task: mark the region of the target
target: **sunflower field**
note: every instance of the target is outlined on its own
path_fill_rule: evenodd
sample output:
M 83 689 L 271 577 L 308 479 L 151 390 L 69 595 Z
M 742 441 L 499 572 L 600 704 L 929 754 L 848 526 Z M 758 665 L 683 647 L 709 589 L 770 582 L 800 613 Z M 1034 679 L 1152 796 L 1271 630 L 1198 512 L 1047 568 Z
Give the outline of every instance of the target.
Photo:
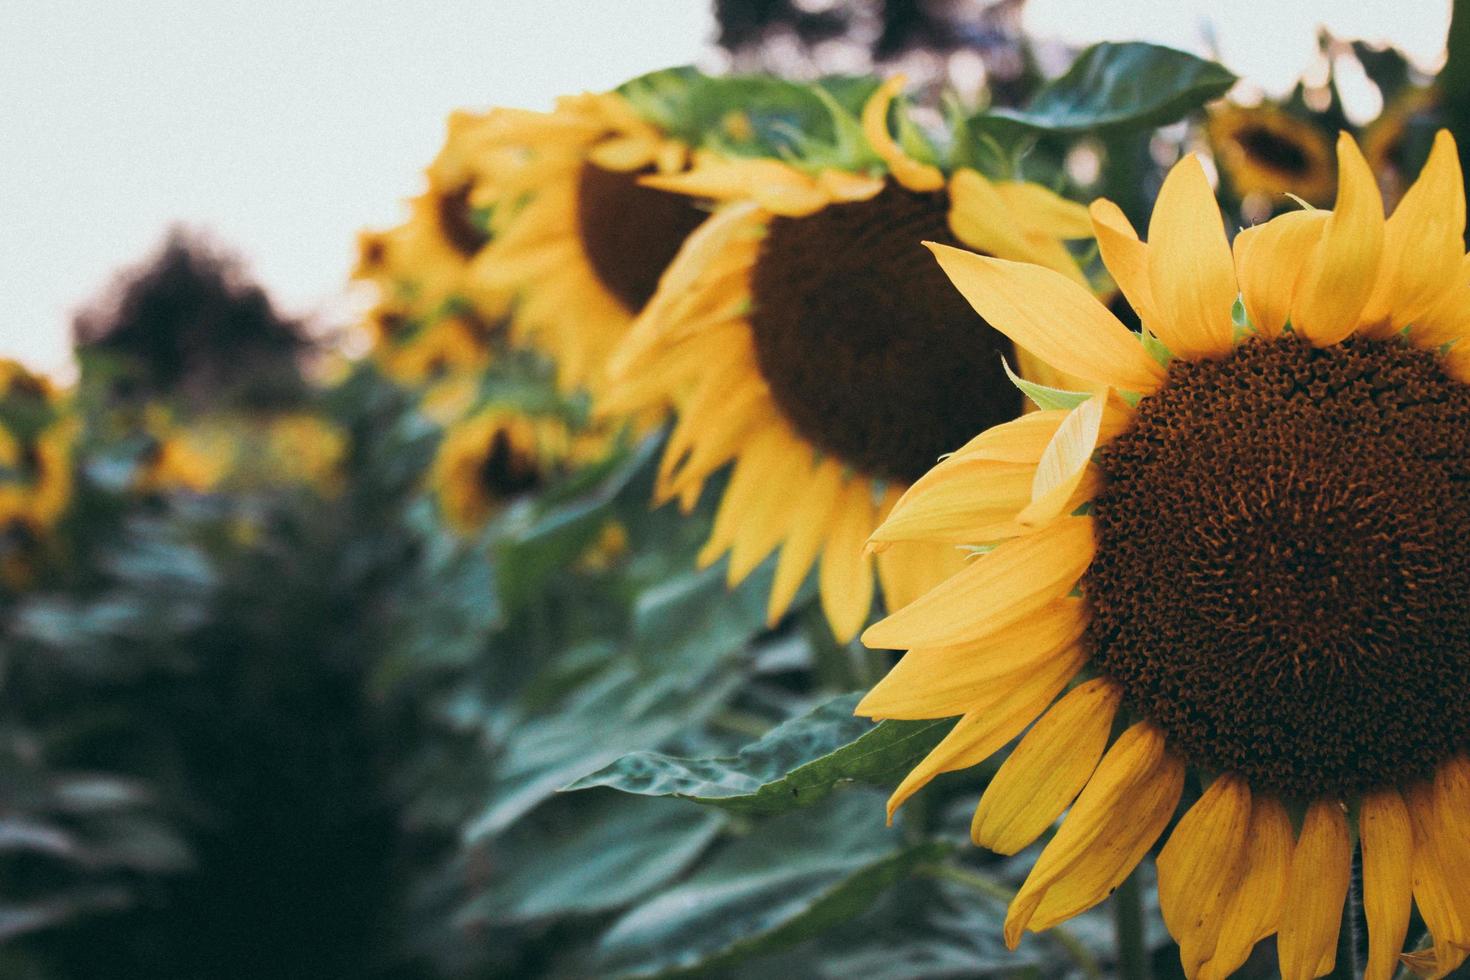
M 1394 49 L 1322 34 L 1321 68 L 1282 99 L 1249 98 L 1220 62 L 1136 40 L 1047 55 L 999 5 L 977 26 L 888 0 L 881 18 L 829 5 L 720 2 L 721 68 L 666 67 L 605 91 L 567 93 L 550 109 L 455 110 L 397 224 L 360 233 L 352 278 L 367 311 L 341 344 L 310 336 L 212 243 L 180 231 L 75 321 L 76 377 L 63 383 L 0 360 L 0 978 L 843 978 L 1365 978 L 1470 975 L 1470 510 L 1470 289 L 1465 176 L 1470 150 L 1470 6 L 1458 5 L 1442 72 L 1428 74 Z M 1367 123 L 1349 118 L 1338 82 L 1351 69 L 1383 106 Z M 832 75 L 816 54 L 848 43 L 859 68 Z M 978 57 L 985 82 L 961 92 L 949 67 Z

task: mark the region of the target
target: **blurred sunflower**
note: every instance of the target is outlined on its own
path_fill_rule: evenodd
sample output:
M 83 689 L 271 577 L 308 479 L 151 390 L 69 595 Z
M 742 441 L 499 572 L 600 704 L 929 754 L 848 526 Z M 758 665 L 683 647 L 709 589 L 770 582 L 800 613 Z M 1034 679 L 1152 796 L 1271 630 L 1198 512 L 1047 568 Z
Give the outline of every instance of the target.
M 641 116 L 631 101 L 612 92 L 561 98 L 552 113 L 499 109 L 487 115 L 482 135 L 486 146 L 477 159 L 482 174 L 470 201 L 491 211 L 492 239 L 482 271 L 486 285 L 515 294 L 512 328 L 516 340 L 532 342 L 555 359 L 561 388 L 599 390 L 608 355 L 651 296 L 675 252 L 706 215 L 684 196 L 645 186 L 638 179 L 645 174 L 671 174 L 685 169 L 690 149 Z
M 470 203 L 476 177 L 475 160 L 481 148 L 488 117 L 458 111 L 450 116 L 445 144 L 425 172 L 429 189 L 408 201 L 409 218 L 401 225 L 385 231 L 366 231 L 359 234 L 352 279 L 373 283 L 380 295 L 372 317 L 404 317 L 434 320 L 444 312 L 445 304 L 466 303 L 486 322 L 494 322 L 505 314 L 508 298 L 504 292 L 488 287 L 484 278 L 471 273 L 485 259 L 489 241 L 488 214 Z
M 573 439 L 564 423 L 555 418 L 534 418 L 508 407 L 492 406 L 448 428 L 429 473 L 431 487 L 447 522 L 463 534 L 474 534 L 512 498 L 541 488 L 572 456 Z
M 1421 160 L 1433 129 L 1432 120 L 1438 99 L 1437 90 L 1430 88 L 1407 88 L 1400 93 L 1364 131 L 1362 144 L 1364 155 L 1377 178 L 1386 201 L 1392 206 L 1401 198 L 1413 172 L 1413 165 Z
M 44 552 L 48 535 L 64 514 L 72 500 L 74 486 L 72 452 L 79 427 L 48 378 L 30 372 L 16 362 L 0 358 L 0 583 L 13 590 L 30 585 Z
M 237 461 L 239 450 L 237 434 L 224 427 L 182 426 L 158 422 L 155 412 L 155 421 L 151 424 L 149 441 L 140 456 L 133 482 L 133 491 L 144 494 L 184 491 L 198 494 L 207 493 L 218 488 Z
M 1386 980 L 1396 969 L 1415 900 L 1435 945 L 1408 958 L 1417 968 L 1443 976 L 1470 951 L 1470 692 L 1470 551 L 1470 344 L 1470 267 L 1463 254 L 1464 190 L 1453 140 L 1442 132 L 1424 171 L 1387 222 L 1371 172 L 1350 136 L 1339 137 L 1336 210 L 1293 212 L 1239 233 L 1231 250 L 1203 167 L 1190 155 L 1171 170 L 1158 197 L 1145 245 L 1110 201 L 1091 208 L 1103 259 L 1167 356 L 1156 356 L 1075 282 L 1050 270 L 934 245 L 943 268 L 978 312 L 1019 345 L 1104 389 L 1067 412 L 1040 412 L 986 431 L 914 484 L 873 538 L 875 548 L 896 540 L 965 540 L 986 551 L 962 572 L 865 633 L 869 646 L 910 650 L 857 710 L 882 719 L 963 716 L 949 736 L 902 782 L 889 803 L 894 809 L 937 774 L 981 763 L 1036 720 L 983 795 L 972 826 L 975 842 L 1008 854 L 1027 846 L 1071 808 L 1010 907 L 1004 930 L 1009 946 L 1101 902 L 1131 871 L 1173 818 L 1189 766 L 1214 780 L 1179 822 L 1157 860 L 1161 909 L 1190 977 L 1223 977 L 1241 966 L 1258 940 L 1275 933 L 1284 978 L 1317 978 L 1333 969 L 1354 856 L 1349 814 L 1356 815 L 1369 939 L 1368 979 Z M 1017 484 L 987 477 L 1021 465 L 1034 476 Z M 1135 721 L 1107 747 L 1122 705 Z M 1079 672 L 1096 675 L 1062 694 Z
M 1330 200 L 1335 184 L 1332 152 L 1327 137 L 1313 124 L 1272 105 L 1244 107 L 1226 103 L 1210 112 L 1206 131 L 1217 159 L 1233 190 L 1241 197 L 1255 193 L 1274 195 L 1289 193 L 1316 205 Z
M 1021 394 L 1007 380 L 1003 359 L 1018 358 L 1023 375 L 1049 385 L 1064 380 L 991 329 L 962 302 L 920 243 L 929 238 L 1042 265 L 1084 289 L 1086 278 L 1064 241 L 1092 237 L 1086 209 L 1031 183 L 990 181 L 972 169 L 949 175 L 909 154 L 889 133 L 889 109 L 904 80 L 894 76 L 872 94 L 861 115 L 859 167 L 822 167 L 814 175 L 775 159 L 702 155 L 688 173 L 643 179 L 647 185 L 721 202 L 717 213 L 690 238 L 614 361 L 608 410 L 637 411 L 676 402 L 679 414 L 658 474 L 659 503 L 678 496 L 687 509 L 714 473 L 734 460 L 734 469 L 700 562 L 707 566 L 729 550 L 732 586 L 781 546 L 768 612 L 773 622 L 785 612 L 813 563 L 818 566 L 821 603 L 839 641 L 849 641 L 866 621 L 875 592 L 874 562 L 861 545 L 906 486 L 975 430 L 1022 414 Z M 913 545 L 880 555 L 875 568 L 891 609 L 904 605 L 934 581 L 959 568 L 958 552 L 942 545 Z

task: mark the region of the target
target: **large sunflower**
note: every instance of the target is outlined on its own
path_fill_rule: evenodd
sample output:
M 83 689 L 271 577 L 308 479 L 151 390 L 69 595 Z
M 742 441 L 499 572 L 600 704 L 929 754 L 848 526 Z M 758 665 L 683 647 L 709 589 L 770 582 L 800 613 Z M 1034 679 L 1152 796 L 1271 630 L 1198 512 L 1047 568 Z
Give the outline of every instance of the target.
M 1328 139 L 1316 126 L 1268 103 L 1255 107 L 1244 107 L 1226 103 L 1211 111 L 1206 128 L 1215 154 L 1231 187 L 1241 197 L 1252 194 L 1280 195 L 1288 192 L 1312 204 L 1320 204 L 1330 200 L 1335 184 L 1332 152 Z
M 515 294 L 512 328 L 516 340 L 532 342 L 555 358 L 561 388 L 599 390 L 607 358 L 652 294 L 668 262 L 706 214 L 685 197 L 642 186 L 637 179 L 644 174 L 680 172 L 687 164 L 690 149 L 641 116 L 632 102 L 615 92 L 562 98 L 552 113 L 505 109 L 495 110 L 486 117 L 478 163 L 482 179 L 476 184 L 470 201 L 493 212 L 487 262 L 476 270 L 487 287 Z
M 967 569 L 867 631 L 867 644 L 909 651 L 857 710 L 888 719 L 964 715 L 948 737 L 904 780 L 889 804 L 895 808 L 938 773 L 978 764 L 1032 725 L 983 795 L 972 826 L 975 842 L 1008 854 L 1029 845 L 1071 808 L 1011 906 L 1004 929 L 1010 946 L 1099 902 L 1128 875 L 1172 819 L 1190 766 L 1208 782 L 1157 859 L 1161 908 L 1191 977 L 1223 977 L 1239 967 L 1259 939 L 1276 934 L 1283 977 L 1308 979 L 1331 971 L 1359 833 L 1371 979 L 1394 973 L 1415 901 L 1435 943 L 1411 962 L 1439 975 L 1461 963 L 1470 943 L 1470 617 L 1470 344 L 1470 269 L 1462 253 L 1466 203 L 1454 143 L 1443 132 L 1422 174 L 1387 223 L 1372 174 L 1348 135 L 1337 142 L 1340 180 L 1335 211 L 1296 211 L 1240 233 L 1231 248 L 1201 163 L 1186 156 L 1164 181 L 1144 244 L 1110 201 L 1091 208 L 1103 258 L 1153 337 L 1145 345 L 1075 283 L 1049 270 L 934 245 L 940 264 L 977 311 L 1019 345 L 1104 389 L 1068 411 L 1040 412 L 987 431 L 915 483 L 872 539 L 874 548 L 909 539 L 984 545 Z M 1030 479 L 995 479 L 1020 468 Z
M 861 545 L 906 486 L 978 428 L 1022 414 L 1022 397 L 1005 375 L 1004 359 L 1019 357 L 1024 375 L 1055 380 L 964 306 L 920 244 L 934 238 L 1037 264 L 1085 290 L 1087 280 L 1063 240 L 1092 237 L 1085 209 L 1033 183 L 990 181 L 971 168 L 947 174 L 909 155 L 889 133 L 889 109 L 903 82 L 895 76 L 873 93 L 861 114 L 861 168 L 805 170 L 773 159 L 702 155 L 689 173 L 644 179 L 653 186 L 719 202 L 717 213 L 690 238 L 615 360 L 609 407 L 631 411 L 675 402 L 680 417 L 667 446 L 658 477 L 659 502 L 678 497 L 688 508 L 717 469 L 735 464 L 701 562 L 708 565 L 730 551 L 729 581 L 735 585 L 776 548 L 782 547 L 768 609 L 773 622 L 784 613 L 812 565 L 818 565 L 821 603 L 838 639 L 850 640 L 866 621 L 875 591 L 875 563 Z M 891 550 L 876 561 L 876 577 L 894 608 L 960 565 L 954 549 L 921 545 Z

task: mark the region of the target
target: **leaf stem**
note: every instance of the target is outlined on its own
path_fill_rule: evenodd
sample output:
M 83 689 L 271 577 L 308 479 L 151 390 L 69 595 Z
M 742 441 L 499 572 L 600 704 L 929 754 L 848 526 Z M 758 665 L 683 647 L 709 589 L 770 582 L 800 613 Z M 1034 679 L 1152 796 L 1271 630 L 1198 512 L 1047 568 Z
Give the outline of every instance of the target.
M 1118 975 L 1121 980 L 1151 980 L 1151 965 L 1145 935 L 1145 926 L 1142 897 L 1138 874 L 1136 870 L 1120 884 L 1113 897 L 1113 906 L 1118 963 Z
M 1006 885 L 978 872 L 950 864 L 934 864 L 921 867 L 920 872 L 936 879 L 951 881 L 965 886 L 1002 904 L 1008 905 L 1016 895 L 1015 891 Z M 1044 934 L 1065 950 L 1089 980 L 1101 980 L 1103 974 L 1097 959 L 1077 937 L 1063 926 L 1054 926 Z
M 1334 969 L 1327 975 L 1330 980 L 1357 980 L 1361 975 L 1358 959 L 1358 911 L 1361 906 L 1361 870 L 1356 853 L 1350 878 L 1350 887 L 1344 906 L 1338 940 Z

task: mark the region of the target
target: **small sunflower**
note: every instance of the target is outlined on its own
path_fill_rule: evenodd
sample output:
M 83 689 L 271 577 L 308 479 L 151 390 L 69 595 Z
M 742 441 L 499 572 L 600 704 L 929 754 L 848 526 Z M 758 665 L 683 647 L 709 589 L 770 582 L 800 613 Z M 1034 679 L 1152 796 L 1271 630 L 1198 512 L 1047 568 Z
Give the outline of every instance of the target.
M 70 506 L 74 491 L 73 448 L 79 428 L 78 420 L 66 412 L 49 380 L 29 372 L 14 362 L 0 360 L 0 584 L 14 591 L 29 586 L 42 559 L 49 536 Z
M 871 540 L 875 548 L 910 539 L 983 545 L 968 568 L 865 633 L 869 646 L 910 650 L 857 710 L 883 719 L 963 716 L 948 737 L 902 782 L 889 803 L 894 809 L 937 774 L 978 764 L 1031 726 L 985 792 L 972 824 L 975 842 L 1008 854 L 1029 845 L 1071 808 L 1011 905 L 1004 928 L 1008 945 L 1097 904 L 1122 882 L 1172 820 L 1190 767 L 1208 786 L 1179 822 L 1157 860 L 1161 909 L 1190 977 L 1224 977 L 1241 966 L 1258 940 L 1274 934 L 1287 980 L 1321 976 L 1333 968 L 1358 829 L 1369 940 L 1368 979 L 1394 974 L 1415 901 L 1435 943 L 1409 962 L 1442 976 L 1470 951 L 1470 614 L 1470 343 L 1470 262 L 1464 256 L 1465 195 L 1453 140 L 1441 132 L 1425 169 L 1388 221 L 1365 159 L 1345 133 L 1336 145 L 1340 178 L 1335 210 L 1292 212 L 1227 239 L 1203 166 L 1189 155 L 1165 179 L 1144 244 L 1110 201 L 1091 207 L 1103 259 L 1158 344 L 1144 344 L 1074 282 L 1049 270 L 933 245 L 942 267 L 978 312 L 1019 345 L 1102 388 L 1069 411 L 1039 412 L 986 431 L 915 483 Z M 1027 480 L 994 479 L 1021 467 Z
M 1018 357 L 1024 375 L 1049 384 L 1059 380 L 973 314 L 920 245 L 925 238 L 947 241 L 1049 268 L 1084 290 L 1087 280 L 1064 241 L 1092 237 L 1086 209 L 1031 183 L 990 181 L 972 169 L 950 175 L 908 154 L 889 133 L 888 111 L 904 80 L 894 76 L 868 99 L 851 142 L 862 146 L 858 169 L 820 168 L 814 175 L 775 159 L 701 155 L 689 173 L 643 179 L 655 187 L 720 202 L 717 212 L 690 238 L 615 360 L 608 410 L 641 411 L 672 402 L 680 412 L 658 474 L 658 502 L 676 498 L 691 507 L 710 476 L 733 460 L 733 471 L 700 562 L 706 566 L 730 551 L 729 582 L 737 583 L 780 546 L 768 613 L 773 622 L 785 612 L 809 570 L 817 564 L 821 602 L 838 640 L 849 641 L 866 621 L 875 592 L 874 561 L 861 546 L 905 487 L 978 428 L 1022 414 L 1022 396 L 1006 377 L 1004 359 Z M 875 575 L 895 609 L 961 564 L 953 549 L 918 544 L 878 556 Z
M 220 486 L 237 462 L 239 451 L 239 442 L 235 433 L 220 427 L 178 426 L 154 426 L 150 439 L 139 460 L 139 466 L 133 481 L 133 491 L 143 494 L 167 493 L 181 491 L 198 494 L 209 493 Z
M 1310 203 L 1320 204 L 1330 199 L 1335 185 L 1332 150 L 1328 139 L 1317 127 L 1269 104 L 1251 108 L 1226 104 L 1210 112 L 1207 128 L 1209 139 L 1222 169 L 1234 191 L 1242 197 L 1256 192 L 1276 196 L 1289 192 Z
M 512 325 L 516 340 L 532 342 L 555 359 L 561 388 L 599 390 L 608 356 L 656 289 L 659 278 L 685 239 L 706 216 L 689 198 L 639 184 L 640 175 L 677 173 L 686 167 L 690 148 L 641 116 L 632 102 L 615 92 L 562 98 L 552 113 L 502 109 L 490 113 L 484 126 L 485 147 L 479 158 L 482 174 L 471 201 L 491 210 L 493 239 L 482 272 L 488 287 L 512 292 L 516 296 Z
M 380 295 L 373 315 L 433 320 L 450 304 L 467 304 L 482 320 L 494 322 L 506 314 L 508 295 L 487 285 L 486 280 L 473 272 L 486 259 L 489 241 L 488 216 L 470 203 L 476 177 L 473 164 L 479 154 L 486 117 L 461 112 L 451 115 L 445 145 L 427 169 L 428 190 L 408 201 L 409 218 L 402 224 L 386 231 L 365 231 L 358 235 L 357 259 L 351 275 L 354 280 L 374 283 Z
M 574 440 L 566 426 L 557 418 L 535 418 L 506 407 L 492 406 L 447 429 L 431 469 L 430 483 L 447 523 L 465 535 L 474 534 L 512 498 L 541 488 L 572 457 Z

